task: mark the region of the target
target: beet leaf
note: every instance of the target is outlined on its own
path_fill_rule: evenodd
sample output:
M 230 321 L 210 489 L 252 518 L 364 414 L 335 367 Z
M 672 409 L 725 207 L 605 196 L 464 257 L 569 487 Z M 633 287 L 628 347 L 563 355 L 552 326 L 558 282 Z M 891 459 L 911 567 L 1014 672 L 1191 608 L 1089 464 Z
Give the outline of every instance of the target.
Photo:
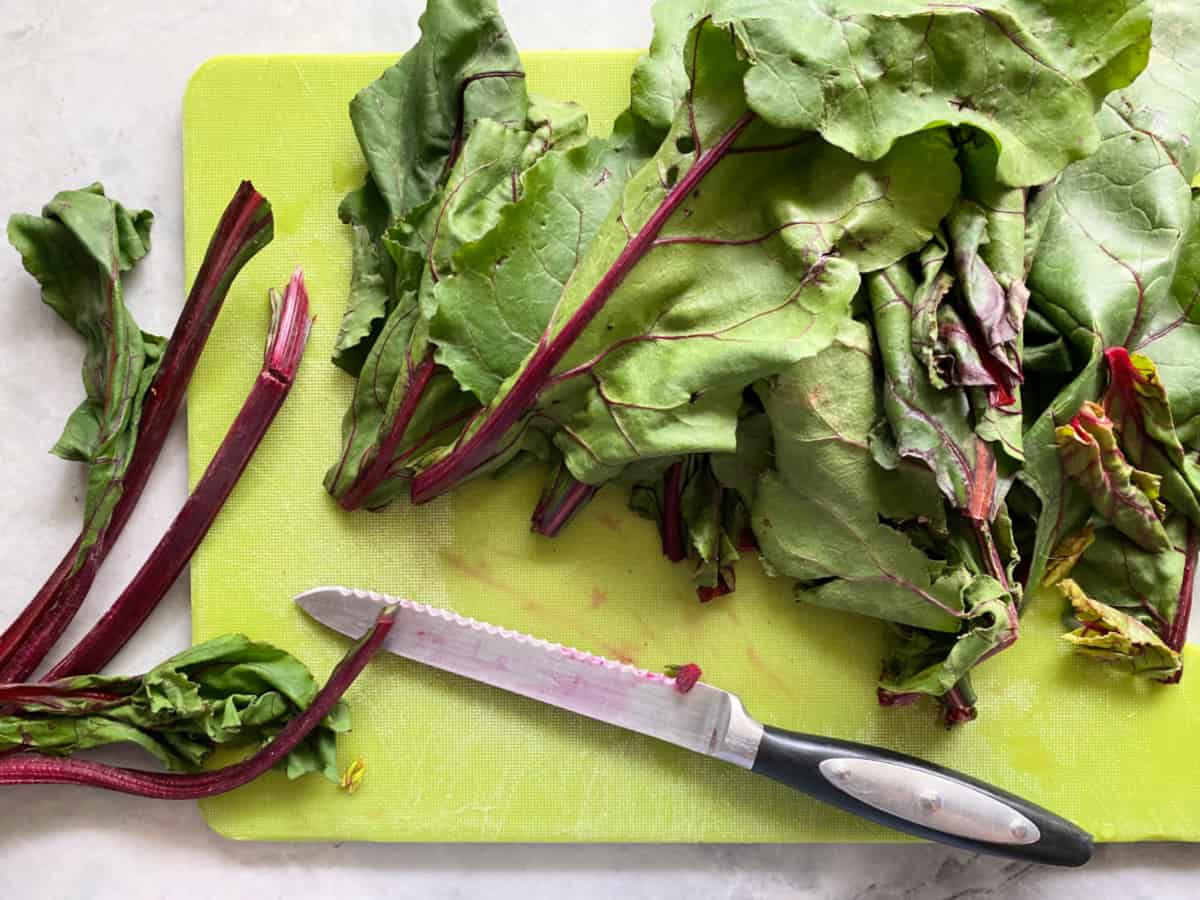
M 14 701 L 17 708 L 0 717 L 0 750 L 17 748 L 47 756 L 63 756 L 112 743 L 135 743 L 172 771 L 198 771 L 218 746 L 234 743 L 262 744 L 278 733 L 288 720 L 311 704 L 319 687 L 304 665 L 288 653 L 238 634 L 214 639 L 181 652 L 140 677 L 81 675 L 40 684 L 0 686 L 0 702 Z M 291 778 L 314 770 L 337 782 L 336 733 L 348 730 L 348 711 L 341 705 L 283 762 Z
M 252 781 L 288 759 L 313 732 L 334 714 L 343 695 L 383 643 L 394 621 L 394 608 L 383 610 L 375 625 L 347 654 L 304 710 L 290 719 L 268 744 L 245 761 L 215 770 L 196 773 L 164 773 L 124 768 L 78 759 L 53 759 L 22 753 L 0 758 L 0 785 L 33 784 L 67 784 L 93 787 L 157 799 L 187 800 L 214 796 L 225 793 Z

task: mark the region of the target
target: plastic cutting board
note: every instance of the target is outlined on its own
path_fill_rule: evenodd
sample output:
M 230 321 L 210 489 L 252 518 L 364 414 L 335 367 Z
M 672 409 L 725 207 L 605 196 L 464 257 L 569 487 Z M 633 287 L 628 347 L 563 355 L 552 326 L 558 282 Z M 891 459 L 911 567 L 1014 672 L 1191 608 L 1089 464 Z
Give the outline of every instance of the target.
M 190 283 L 219 214 L 241 178 L 249 178 L 274 204 L 277 237 L 235 283 L 195 377 L 188 404 L 191 478 L 200 476 L 259 369 L 266 322 L 266 292 L 302 263 L 318 317 L 296 388 L 192 564 L 194 635 L 197 641 L 234 630 L 287 647 L 324 678 L 347 644 L 305 618 L 291 603 L 292 594 L 316 584 L 342 583 L 403 595 L 648 667 L 696 660 L 711 682 L 739 693 L 753 715 L 780 726 L 882 744 L 967 771 L 1052 808 L 1109 841 L 1200 838 L 1200 659 L 1191 651 L 1192 674 L 1177 688 L 1143 683 L 1072 657 L 1057 638 L 1062 601 L 1039 596 L 1023 621 L 1021 641 L 977 672 L 980 719 L 952 732 L 937 725 L 931 706 L 883 711 L 875 705 L 873 685 L 883 645 L 878 622 L 794 603 L 786 583 L 766 578 L 755 564 L 739 566 L 737 594 L 701 607 L 693 597 L 687 571 L 660 558 L 655 527 L 626 511 L 619 490 L 606 490 L 558 540 L 530 535 L 527 519 L 540 487 L 538 471 L 502 482 L 478 482 L 423 508 L 398 505 L 382 514 L 342 513 L 322 490 L 322 475 L 339 450 L 340 419 L 350 397 L 352 381 L 328 362 L 346 293 L 350 254 L 348 230 L 336 219 L 337 203 L 365 172 L 346 111 L 349 99 L 395 59 L 391 56 L 258 56 L 214 58 L 195 73 L 184 101 L 186 266 Z M 343 764 L 359 757 L 367 764 L 364 786 L 351 797 L 317 776 L 291 784 L 276 774 L 202 806 L 210 825 L 224 835 L 240 839 L 425 841 L 880 841 L 898 837 L 732 767 L 392 657 L 380 657 L 349 692 L 355 730 L 342 742 Z M 584 103 L 601 134 L 627 101 L 633 52 L 531 53 L 525 58 L 530 89 Z

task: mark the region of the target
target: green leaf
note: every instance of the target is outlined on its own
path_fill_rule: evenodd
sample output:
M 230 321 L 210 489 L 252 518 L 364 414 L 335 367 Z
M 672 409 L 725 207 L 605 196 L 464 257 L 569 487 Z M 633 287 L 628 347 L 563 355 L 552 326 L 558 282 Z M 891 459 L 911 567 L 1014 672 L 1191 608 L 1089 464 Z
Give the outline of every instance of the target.
M 631 79 L 632 114 L 644 122 L 661 140 L 670 129 L 678 109 L 690 87 L 689 75 L 684 63 L 685 51 L 689 35 L 695 25 L 710 12 L 711 3 L 707 0 L 658 0 L 652 5 L 653 35 L 648 52 L 638 60 Z
M 335 344 L 333 362 L 349 374 L 357 376 L 364 365 L 367 353 L 389 309 L 391 295 L 386 281 L 392 270 L 389 262 L 382 257 L 379 249 L 366 226 L 356 223 L 353 227 L 352 272 L 349 295 Z
M 437 310 L 429 326 L 438 362 L 450 368 L 460 385 L 484 402 L 492 400 L 503 381 L 516 371 L 543 333 L 564 288 L 631 175 L 645 163 L 646 152 L 628 131 L 627 120 L 610 141 L 594 140 L 567 153 L 550 154 L 524 174 L 521 198 L 501 212 L 495 229 L 460 252 L 455 277 L 442 280 L 433 291 Z
M 421 38 L 395 65 L 355 96 L 350 105 L 351 121 L 369 168 L 369 182 L 361 191 L 378 194 L 388 209 L 386 225 L 396 221 L 432 198 L 461 145 L 476 120 L 484 117 L 518 126 L 525 121 L 527 100 L 520 59 L 493 0 L 431 0 L 420 20 Z M 365 225 L 358 212 L 364 201 L 357 191 L 343 206 L 344 217 Z
M 351 406 L 343 421 L 343 455 L 326 477 L 326 488 L 340 498 L 376 459 L 391 430 L 401 428 L 401 438 L 390 457 L 397 458 L 435 438 L 477 404 L 472 397 L 462 396 L 454 380 L 444 373 L 434 373 L 427 319 L 436 313 L 438 285 L 454 273 L 458 251 L 489 233 L 506 207 L 513 205 L 523 168 L 538 158 L 549 142 L 535 133 L 483 119 L 476 122 L 444 184 L 428 202 L 415 208 L 386 231 L 379 245 L 362 245 L 362 264 L 356 267 L 351 290 L 393 273 L 387 301 L 375 286 L 364 303 L 348 309 L 342 328 L 357 327 L 356 335 L 364 333 L 363 319 L 374 314 L 382 301 L 392 305 L 378 331 L 378 335 L 366 353 Z M 392 478 L 372 493 L 368 505 L 375 508 L 392 499 L 402 483 Z M 364 344 L 345 343 L 343 352 L 360 352 Z
M 1200 524 L 1200 466 L 1186 454 L 1177 434 L 1166 392 L 1153 361 L 1140 353 L 1129 354 L 1124 348 L 1113 348 L 1106 353 L 1109 369 L 1109 384 L 1104 396 L 1104 408 L 1118 434 L 1121 448 L 1132 465 L 1162 478 L 1161 493 L 1165 503 L 1188 517 L 1193 523 Z
M 957 684 L 990 653 L 1015 639 L 1016 620 L 1008 595 L 997 581 L 988 576 L 976 576 L 963 590 L 967 620 L 965 630 L 958 634 L 950 635 L 898 627 L 893 631 L 892 645 L 884 660 L 879 686 L 885 691 L 898 694 L 921 693 L 940 697 Z
M 731 29 L 744 55 L 755 63 L 746 74 L 746 91 L 752 108 L 775 126 L 816 131 L 830 142 L 865 160 L 880 159 L 901 136 L 947 124 L 970 125 L 988 134 L 998 147 L 999 181 L 1012 186 L 1041 184 L 1095 149 L 1099 138 L 1092 120 L 1094 108 L 1104 93 L 1128 83 L 1141 68 L 1150 32 L 1149 4 L 1135 0 L 1113 3 L 1096 17 L 1089 7 L 1065 2 L 988 2 L 972 5 L 919 3 L 914 0 L 844 0 L 832 6 L 820 0 L 803 0 L 782 4 L 772 0 L 718 0 L 712 4 L 715 23 Z
M 1180 655 L 1171 649 L 1150 629 L 1133 617 L 1091 598 L 1071 579 L 1063 579 L 1058 586 L 1070 601 L 1075 617 L 1083 624 L 1079 628 L 1063 636 L 1078 653 L 1127 669 L 1134 675 L 1163 679 L 1178 673 L 1182 664 Z
M 177 654 L 142 676 L 81 676 L 29 687 L 32 697 L 18 704 L 18 712 L 0 716 L 0 749 L 25 745 L 47 755 L 63 755 L 115 743 L 134 743 L 174 771 L 197 771 L 219 745 L 261 745 L 277 734 L 288 721 L 310 704 L 320 688 L 305 666 L 288 653 L 238 634 L 213 639 Z M 350 728 L 344 707 L 332 714 L 283 763 L 290 777 L 318 771 L 336 783 L 339 778 L 334 751 L 337 733 Z M 46 690 L 40 699 L 35 692 Z
M 1186 562 L 1187 522 L 1180 516 L 1174 516 L 1164 526 L 1171 545 L 1166 551 L 1148 551 L 1136 545 L 1113 527 L 1096 528 L 1094 540 L 1081 554 L 1070 574 L 1071 578 L 1087 595 L 1136 618 L 1165 639 L 1178 611 Z
M 752 506 L 755 498 L 759 477 L 773 464 L 774 454 L 772 427 L 768 416 L 762 411 L 744 406 L 739 418 L 736 433 L 736 449 L 734 453 L 717 453 L 710 456 L 713 473 L 723 487 L 734 490 L 748 508 Z
M 799 579 L 799 599 L 938 631 L 957 632 L 961 623 L 962 591 L 971 578 L 965 569 L 928 557 L 906 533 L 905 523 L 915 528 L 942 519 L 941 498 L 931 475 L 907 462 L 903 478 L 876 465 L 866 439 L 882 411 L 875 387 L 869 331 L 860 323 L 846 322 L 833 346 L 756 387 L 774 430 L 775 468 L 760 479 L 751 520 L 765 562 L 773 573 Z
M 161 358 L 164 339 L 141 332 L 124 303 L 121 277 L 149 251 L 149 232 L 153 216 L 147 211 L 131 211 L 107 197 L 99 184 L 84 189 L 59 193 L 44 209 L 42 216 L 14 215 L 8 222 L 8 238 L 21 255 L 24 267 L 41 284 L 43 301 L 85 339 L 83 378 L 87 398 L 72 414 L 53 452 L 67 459 L 84 462 L 88 467 L 84 522 L 77 560 L 81 559 L 103 533 L 122 492 L 122 479 L 133 451 L 144 398 Z
M 881 162 L 867 165 L 822 142 L 751 125 L 737 144 L 771 149 L 727 156 L 666 225 L 644 261 L 616 288 L 600 314 L 576 339 L 541 398 L 539 408 L 562 424 L 555 439 L 575 477 L 593 483 L 615 476 L 625 464 L 649 456 L 732 450 L 741 387 L 822 348 L 831 340 L 858 284 L 858 270 L 883 266 L 925 242 L 957 191 L 958 177 L 944 133 L 930 133 L 909 137 Z M 745 67 L 721 32 L 705 26 L 696 32 L 694 105 L 682 109 L 655 159 L 633 178 L 559 301 L 547 338 L 565 326 L 671 190 L 695 162 L 698 147 L 711 146 L 747 109 L 737 85 Z
M 1158 499 L 1160 480 L 1159 476 L 1136 469 L 1127 462 L 1118 445 L 1112 422 L 1098 405 L 1088 402 L 1068 425 L 1060 426 L 1055 433 L 1064 472 L 1088 494 L 1095 510 L 1138 545 L 1150 551 L 1166 550 L 1171 544 L 1162 525 L 1163 508 Z
M 1200 437 L 1200 385 L 1194 377 L 1195 361 L 1200 353 L 1200 311 L 1194 301 L 1200 286 L 1200 205 L 1191 188 L 1199 156 L 1191 137 L 1200 126 L 1200 99 L 1193 76 L 1200 63 L 1200 47 L 1187 36 L 1200 27 L 1200 10 L 1193 3 L 1167 2 L 1156 4 L 1153 47 L 1145 73 L 1128 88 L 1109 96 L 1096 118 L 1102 142 L 1094 155 L 1071 166 L 1038 198 L 1029 215 L 1037 249 L 1030 271 L 1031 308 L 1053 326 L 1084 364 L 1026 434 L 1027 465 L 1022 477 L 1043 502 L 1029 577 L 1038 579 L 1048 553 L 1064 536 L 1080 530 L 1089 504 L 1083 493 L 1063 480 L 1052 431 L 1070 419 L 1085 401 L 1099 401 L 1102 387 L 1102 353 L 1106 348 L 1123 347 L 1148 357 L 1157 366 L 1181 444 L 1192 448 Z
M 874 325 L 884 372 L 884 407 L 900 456 L 923 463 L 933 473 L 942 492 L 957 509 L 975 519 L 989 520 L 994 516 L 1000 496 L 996 488 L 998 477 L 996 455 L 975 429 L 970 400 L 962 389 L 940 390 L 930 377 L 928 369 L 918 363 L 914 330 L 923 301 L 918 298 L 931 292 L 917 283 L 906 264 L 899 263 L 870 276 L 867 281 Z

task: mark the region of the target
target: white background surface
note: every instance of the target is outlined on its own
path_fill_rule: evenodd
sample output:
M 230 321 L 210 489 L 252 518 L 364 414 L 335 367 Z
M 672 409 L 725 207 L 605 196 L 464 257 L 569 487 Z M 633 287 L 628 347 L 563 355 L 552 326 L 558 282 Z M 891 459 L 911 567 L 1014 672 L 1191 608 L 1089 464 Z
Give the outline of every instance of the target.
M 1076 873 L 1041 869 L 930 847 L 798 846 L 273 845 L 228 843 L 207 830 L 194 804 L 156 803 L 86 790 L 30 787 L 0 793 L 0 897 L 108 897 L 209 896 L 302 897 L 535 898 L 539 897 L 708 898 L 792 897 L 957 900 L 964 898 L 1180 898 L 1200 895 L 1200 850 L 1184 845 L 1102 846 L 1091 866 Z M 155 210 L 154 249 L 126 293 L 142 327 L 168 334 L 183 300 L 179 105 L 188 76 L 205 58 L 222 52 L 401 52 L 415 40 L 419 0 L 332 3 L 301 0 L 267 2 L 0 0 L 0 213 L 37 210 L 58 190 L 100 179 L 122 202 Z M 77 533 L 81 482 L 75 468 L 45 455 L 81 394 L 78 339 L 38 302 L 36 287 L 6 244 L 0 252 L 0 621 L 5 621 L 27 602 Z M 645 47 L 651 30 L 646 0 L 500 0 L 521 49 Z M 68 640 L 73 640 L 128 580 L 185 496 L 183 429 L 179 422 L 130 525 L 111 556 Z M 186 645 L 189 633 L 186 584 L 179 584 L 113 669 L 135 672 Z

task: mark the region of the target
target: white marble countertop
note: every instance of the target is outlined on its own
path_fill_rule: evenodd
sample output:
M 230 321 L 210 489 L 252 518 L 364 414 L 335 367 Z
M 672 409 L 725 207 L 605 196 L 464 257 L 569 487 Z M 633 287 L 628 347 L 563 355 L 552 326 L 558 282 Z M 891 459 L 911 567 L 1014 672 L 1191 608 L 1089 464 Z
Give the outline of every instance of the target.
M 236 896 L 487 897 L 763 898 L 1022 898 L 1195 897 L 1200 883 L 1200 850 L 1186 845 L 1102 846 L 1088 869 L 1068 872 L 1031 867 L 928 846 L 753 845 L 749 846 L 238 844 L 209 832 L 193 803 L 165 804 L 70 788 L 9 788 L 0 804 L 0 896 L 120 898 L 229 892 Z M 311 0 L 224 0 L 80 2 L 76 0 L 0 0 L 0 104 L 4 112 L 0 158 L 0 212 L 35 211 L 58 189 L 101 179 L 115 196 L 156 211 L 155 249 L 132 283 L 130 303 L 144 328 L 169 333 L 183 298 L 179 105 L 188 76 L 205 58 L 222 52 L 400 52 L 414 41 L 422 0 L 367 0 L 339 5 Z M 76 532 L 81 481 L 72 467 L 45 455 L 80 395 L 77 339 L 40 302 L 15 253 L 0 249 L 0 297 L 6 327 L 0 331 L 0 523 L 0 621 L 6 621 L 32 596 Z M 519 47 L 530 49 L 645 46 L 651 29 L 645 1 L 500 0 Z M 183 428 L 179 422 L 144 496 L 68 639 L 128 580 L 185 495 Z M 186 645 L 189 635 L 187 585 L 181 583 L 114 667 L 133 672 Z

